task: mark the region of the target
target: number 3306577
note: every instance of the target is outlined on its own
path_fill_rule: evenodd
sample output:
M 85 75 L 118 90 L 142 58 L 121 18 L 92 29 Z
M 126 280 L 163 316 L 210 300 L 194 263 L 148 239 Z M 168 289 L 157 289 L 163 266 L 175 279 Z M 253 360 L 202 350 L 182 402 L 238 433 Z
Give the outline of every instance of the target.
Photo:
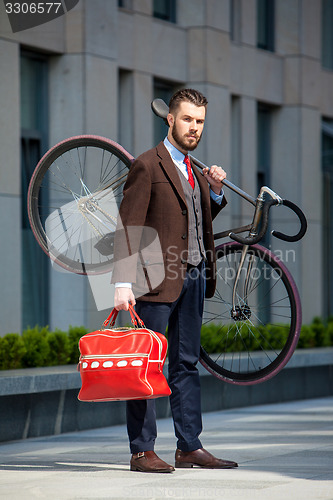
M 28 3 L 26 2 L 20 3 L 16 2 L 14 3 L 6 3 L 5 5 L 7 14 L 21 14 L 21 13 L 25 14 L 29 13 L 32 14 L 36 14 L 53 13 L 57 14 L 59 9 L 62 5 L 61 3 L 49 2 Z

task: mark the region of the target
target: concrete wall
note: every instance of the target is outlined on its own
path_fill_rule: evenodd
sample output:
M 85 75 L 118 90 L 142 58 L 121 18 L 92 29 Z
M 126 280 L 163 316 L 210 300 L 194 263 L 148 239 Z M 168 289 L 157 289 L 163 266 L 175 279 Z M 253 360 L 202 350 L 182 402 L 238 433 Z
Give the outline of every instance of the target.
M 0 428 L 0 442 L 62 433 L 120 424 L 126 422 L 126 406 L 124 401 L 90 403 L 78 401 L 77 396 L 81 385 L 80 376 L 74 365 L 67 366 L 4 371 L 0 372 L 0 410 L 2 418 L 2 424 Z M 201 389 L 201 404 L 203 412 L 215 411 L 232 408 L 330 396 L 333 389 L 332 348 L 298 350 L 285 368 L 273 378 L 261 384 L 242 386 L 225 383 L 210 374 L 199 365 Z M 168 398 L 157 398 L 156 403 L 157 418 L 171 417 L 171 412 Z M 165 366 L 165 374 L 167 377 L 167 367 Z
M 178 0 L 177 5 L 177 25 L 152 18 L 152 0 L 133 0 L 133 10 L 119 9 L 117 0 L 80 0 L 77 6 L 65 16 L 36 28 L 12 34 L 2 2 L 0 8 L 0 210 L 11 215 L 0 219 L 0 254 L 2 265 L 0 270 L 1 292 L 1 334 L 21 330 L 21 253 L 20 212 L 22 203 L 20 191 L 20 146 L 19 57 L 20 47 L 49 54 L 49 147 L 69 136 L 85 133 L 99 134 L 118 140 L 119 115 L 125 111 L 119 105 L 119 69 L 131 71 L 133 104 L 126 123 L 131 131 L 132 154 L 137 155 L 153 145 L 153 117 L 150 109 L 154 77 L 198 88 L 206 94 L 210 102 L 204 138 L 195 154 L 205 162 L 223 164 L 232 182 L 235 177 L 242 187 L 252 195 L 256 194 L 257 159 L 256 102 L 262 102 L 274 107 L 271 175 L 271 187 L 300 205 L 308 216 L 309 230 L 305 239 L 294 245 L 295 259 L 288 263 L 299 287 L 304 308 L 304 321 L 322 313 L 322 240 L 320 130 L 321 115 L 333 118 L 333 73 L 321 68 L 321 3 L 310 0 L 276 0 L 276 24 L 275 53 L 256 49 L 256 0 L 240 0 L 234 4 L 240 6 L 235 41 L 230 40 L 230 0 Z M 50 327 L 66 328 L 70 324 L 84 324 L 92 329 L 105 314 L 96 312 L 87 279 L 52 271 L 50 281 Z M 250 207 L 236 201 L 230 203 L 217 224 L 218 230 L 234 224 L 249 222 Z M 235 128 L 232 123 L 232 96 L 238 97 L 238 165 L 233 173 L 235 147 L 232 143 Z M 297 227 L 288 212 L 282 208 L 275 211 L 274 218 L 277 227 L 292 231 Z M 289 247 L 275 240 L 272 248 L 286 254 Z

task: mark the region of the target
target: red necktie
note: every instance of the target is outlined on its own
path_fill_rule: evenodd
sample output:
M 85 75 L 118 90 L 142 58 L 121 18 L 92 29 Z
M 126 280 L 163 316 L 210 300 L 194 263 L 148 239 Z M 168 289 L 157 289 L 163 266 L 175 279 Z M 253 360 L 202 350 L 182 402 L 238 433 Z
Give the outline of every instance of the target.
M 188 180 L 193 190 L 195 185 L 192 170 L 190 160 L 187 154 L 184 159 L 184 162 L 186 166 L 188 175 Z

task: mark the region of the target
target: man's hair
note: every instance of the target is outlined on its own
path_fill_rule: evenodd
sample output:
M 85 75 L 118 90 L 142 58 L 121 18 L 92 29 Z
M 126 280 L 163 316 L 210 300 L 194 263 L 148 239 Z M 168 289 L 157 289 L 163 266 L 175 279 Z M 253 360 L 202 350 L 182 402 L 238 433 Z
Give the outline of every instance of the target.
M 176 111 L 181 102 L 189 102 L 197 106 L 202 106 L 207 107 L 208 102 L 205 96 L 200 92 L 194 89 L 186 88 L 187 89 L 182 89 L 174 93 L 170 100 L 169 105 L 169 112 L 171 113 Z

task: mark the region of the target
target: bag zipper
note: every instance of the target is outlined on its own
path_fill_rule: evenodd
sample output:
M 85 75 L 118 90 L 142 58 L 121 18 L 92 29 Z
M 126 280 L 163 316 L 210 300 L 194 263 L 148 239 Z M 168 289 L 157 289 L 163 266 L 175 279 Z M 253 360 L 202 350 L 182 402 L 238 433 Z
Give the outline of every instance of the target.
M 148 357 L 148 354 L 144 353 L 136 353 L 134 354 L 111 354 L 91 355 L 81 355 L 80 360 L 93 359 L 115 358 L 136 357 Z
M 101 359 L 120 358 L 133 358 L 140 357 L 149 358 L 149 355 L 145 353 L 136 353 L 134 354 L 115 354 L 93 355 L 81 355 L 79 361 L 79 363 L 84 361 L 87 360 Z M 162 372 L 162 368 L 163 360 L 159 359 L 155 360 L 150 360 L 147 362 L 152 363 L 158 363 L 159 367 L 158 365 L 159 372 Z

